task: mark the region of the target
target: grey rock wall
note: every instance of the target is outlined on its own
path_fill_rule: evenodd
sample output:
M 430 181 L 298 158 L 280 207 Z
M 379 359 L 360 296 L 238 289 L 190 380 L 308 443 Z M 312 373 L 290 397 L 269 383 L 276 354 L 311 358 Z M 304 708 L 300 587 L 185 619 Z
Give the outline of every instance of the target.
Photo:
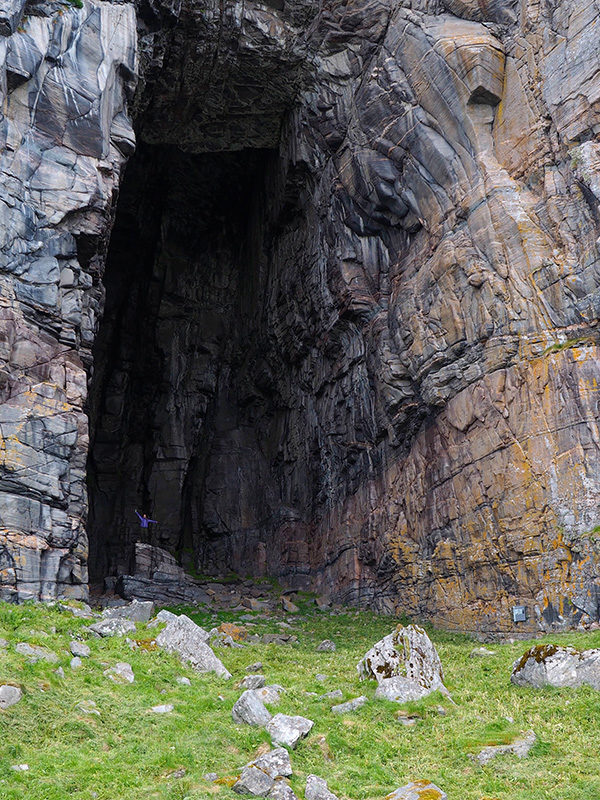
M 106 285 L 106 312 L 95 341 L 90 406 L 90 568 L 98 575 L 127 571 L 134 541 L 139 537 L 173 551 L 187 567 L 270 574 L 345 601 L 431 618 L 439 624 L 490 633 L 512 632 L 511 605 L 526 604 L 529 618 L 520 631 L 597 621 L 598 609 L 598 336 L 600 145 L 600 18 L 593 2 L 328 0 L 323 3 L 140 3 L 136 6 L 141 83 L 127 107 L 135 70 L 133 10 L 106 5 L 124 17 L 111 68 L 89 71 L 105 51 L 100 46 L 59 45 L 71 53 L 51 77 L 33 135 L 77 156 L 45 156 L 40 221 L 19 212 L 19 225 L 35 241 L 70 236 L 60 253 L 47 247 L 24 254 L 22 273 L 5 273 L 15 300 L 10 305 L 20 324 L 38 332 L 32 359 L 53 363 L 64 346 L 75 377 L 62 381 L 75 431 L 56 456 L 40 439 L 19 446 L 26 469 L 5 457 L 6 505 L 14 519 L 6 530 L 7 592 L 28 581 L 33 594 L 41 591 L 41 577 L 31 574 L 26 582 L 9 561 L 25 551 L 27 537 L 42 543 L 48 567 L 46 595 L 85 583 L 85 373 Z M 6 57 L 10 118 L 41 108 L 30 93 L 49 63 L 50 46 L 26 24 Z M 128 108 L 142 145 L 127 170 L 107 262 L 104 257 L 123 155 L 131 155 Z M 12 403 L 13 413 L 48 425 L 33 394 Z M 150 511 L 159 525 L 142 532 L 135 527 L 134 507 Z M 8 361 L 6 373 L 26 387 L 59 385 L 55 378 L 29 383 Z M 62 9 L 82 26 L 92 7 Z M 69 182 L 86 163 L 85 191 Z M 46 205 L 46 180 L 63 215 Z
M 137 66 L 135 10 L 131 4 L 84 3 L 81 10 L 65 3 L 14 4 L 8 8 L 0 42 L 0 90 L 4 112 L 0 126 L 0 376 L 0 528 L 1 598 L 48 599 L 59 596 L 83 597 L 87 595 L 86 472 L 88 421 L 85 411 L 87 373 L 103 292 L 99 274 L 121 168 L 133 146 L 134 134 L 126 114 L 127 97 L 134 90 Z

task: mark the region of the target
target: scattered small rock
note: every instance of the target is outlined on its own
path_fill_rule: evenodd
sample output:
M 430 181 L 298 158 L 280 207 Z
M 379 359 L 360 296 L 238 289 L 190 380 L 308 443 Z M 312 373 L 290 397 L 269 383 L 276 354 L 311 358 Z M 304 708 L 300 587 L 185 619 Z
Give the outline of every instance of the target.
M 293 791 L 291 787 L 285 779 L 277 779 L 275 782 L 268 795 L 269 800 L 298 800 L 297 796 Z
M 264 675 L 257 674 L 255 675 L 248 675 L 242 680 L 240 684 L 240 688 L 247 689 L 259 689 L 265 686 L 265 679 Z
M 139 601 L 135 599 L 126 604 L 106 609 L 102 612 L 102 618 L 113 618 L 128 619 L 135 622 L 148 622 L 151 618 L 154 612 L 154 604 L 151 600 L 145 601 Z
M 332 793 L 329 789 L 326 781 L 318 776 L 312 775 L 308 775 L 306 780 L 305 797 L 306 800 L 338 800 L 337 796 Z
M 266 726 L 271 719 L 271 714 L 265 707 L 262 701 L 254 690 L 246 690 L 235 703 L 232 710 L 232 716 L 234 721 L 239 724 L 246 724 L 256 726 Z
M 336 652 L 336 644 L 331 640 L 325 639 L 316 647 L 317 651 L 322 652 Z
M 281 603 L 283 610 L 287 613 L 295 613 L 299 612 L 299 607 L 290 599 L 284 595 L 281 598 Z
M 317 673 L 315 676 L 315 680 L 322 682 L 326 681 L 329 677 L 325 674 L 321 673 Z
M 285 748 L 281 747 L 269 751 L 257 758 L 252 764 L 266 772 L 273 778 L 284 777 L 290 777 L 292 774 L 292 768 L 289 753 Z
M 406 785 L 398 789 L 386 796 L 386 800 L 422 800 L 422 798 L 427 798 L 427 800 L 447 800 L 447 794 L 434 784 L 427 780 L 417 780 Z
M 18 772 L 24 772 L 29 770 L 29 765 L 24 763 L 24 764 L 11 765 L 11 769 Z
M 477 755 L 471 755 L 471 758 L 483 766 L 499 755 L 508 754 L 513 754 L 520 758 L 525 758 L 537 741 L 537 737 L 531 729 L 523 735 L 523 737 L 516 740 L 510 744 L 484 747 Z
M 278 685 L 269 685 L 253 690 L 257 697 L 264 703 L 268 705 L 277 705 L 280 701 L 280 697 L 281 693 L 286 692 L 284 688 Z
M 104 675 L 116 683 L 134 683 L 134 674 L 131 665 L 126 662 L 118 662 L 113 667 L 109 668 L 103 672 Z
M 319 610 L 324 611 L 328 610 L 331 606 L 331 601 L 327 598 L 323 596 L 318 596 L 320 597 L 315 598 L 315 604 Z
M 173 711 L 175 707 L 171 704 L 164 704 L 162 705 L 157 705 L 149 709 L 150 712 L 160 714 L 169 713 Z
M 210 635 L 185 615 L 181 615 L 174 620 L 170 620 L 156 638 L 156 644 L 169 652 L 176 652 L 184 660 L 190 663 L 193 668 L 200 672 L 214 672 L 221 677 L 228 679 L 232 676 L 207 644 Z
M 82 660 L 79 656 L 74 656 L 70 661 L 70 667 L 72 670 L 76 670 L 82 666 Z
M 267 723 L 266 728 L 274 743 L 283 745 L 294 749 L 300 739 L 305 737 L 309 733 L 315 722 L 300 716 L 290 716 L 278 713 Z
M 243 768 L 242 772 L 239 778 L 232 787 L 233 791 L 242 794 L 263 797 L 267 796 L 271 789 L 274 783 L 274 779 L 268 774 L 254 765 L 250 765 Z
M 65 678 L 65 674 L 64 669 L 60 666 L 55 670 L 55 674 L 60 678 L 63 679 Z
M 184 676 L 179 676 L 176 678 L 176 682 L 181 685 L 190 686 L 191 686 L 191 682 L 190 679 Z
M 0 709 L 5 710 L 20 701 L 22 697 L 22 691 L 19 687 L 9 684 L 0 685 Z
M 250 665 L 245 668 L 246 673 L 256 673 L 260 672 L 263 668 L 263 663 L 261 662 L 257 662 L 255 663 Z
M 341 704 L 336 705 L 331 708 L 332 713 L 337 714 L 341 714 L 353 712 L 357 710 L 363 706 L 367 701 L 367 696 L 360 696 Z
M 343 693 L 341 689 L 337 689 L 326 693 L 319 696 L 319 700 L 332 699 L 340 699 L 343 697 Z
M 0 649 L 7 649 L 9 646 L 9 642 L 5 639 L 0 637 Z
M 100 716 L 100 712 L 97 708 L 97 704 L 92 700 L 81 700 L 76 704 L 75 709 L 81 713 L 87 715 L 93 715 Z
M 416 725 L 418 721 L 422 719 L 420 715 L 416 714 L 412 714 L 405 710 L 401 708 L 396 714 L 396 719 L 403 725 L 407 727 L 412 727 Z
M 213 782 L 217 780 L 218 778 L 218 774 L 213 772 L 209 773 L 207 773 L 203 775 L 203 779 L 208 782 Z
M 56 663 L 58 659 L 57 655 L 53 652 L 39 646 L 33 646 L 22 642 L 15 645 L 15 650 L 20 654 L 27 657 L 30 663 L 35 663 L 40 660 L 44 660 L 51 663 Z
M 186 774 L 186 769 L 184 768 L 179 768 L 179 769 L 172 771 L 165 776 L 169 779 L 178 779 L 183 778 Z
M 471 658 L 475 658 L 479 657 L 484 658 L 495 655 L 496 651 L 489 650 L 488 648 L 482 646 L 482 647 L 475 648 L 470 652 L 469 657 Z
M 87 630 L 94 635 L 99 637 L 124 636 L 125 634 L 136 630 L 136 624 L 131 620 L 117 617 L 104 619 L 89 626 Z
M 85 643 L 74 640 L 71 641 L 69 646 L 71 654 L 76 657 L 82 658 L 86 658 L 90 656 L 91 651 L 89 646 Z

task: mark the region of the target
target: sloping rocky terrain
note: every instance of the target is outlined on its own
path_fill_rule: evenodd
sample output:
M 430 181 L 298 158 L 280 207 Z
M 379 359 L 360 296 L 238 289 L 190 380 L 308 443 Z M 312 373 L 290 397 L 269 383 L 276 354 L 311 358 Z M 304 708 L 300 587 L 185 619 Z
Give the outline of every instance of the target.
M 136 539 L 166 548 L 188 569 L 272 576 L 345 602 L 432 619 L 439 625 L 494 634 L 595 623 L 598 619 L 599 432 L 598 401 L 600 12 L 595 1 L 481 0 L 352 0 L 241 2 L 146 0 L 132 3 L 10 1 L 0 19 L 3 100 L 0 217 L 0 579 L 3 598 L 87 597 L 88 580 L 129 574 Z M 159 522 L 141 530 L 133 513 L 136 507 Z M 514 626 L 511 606 L 526 606 L 527 620 Z

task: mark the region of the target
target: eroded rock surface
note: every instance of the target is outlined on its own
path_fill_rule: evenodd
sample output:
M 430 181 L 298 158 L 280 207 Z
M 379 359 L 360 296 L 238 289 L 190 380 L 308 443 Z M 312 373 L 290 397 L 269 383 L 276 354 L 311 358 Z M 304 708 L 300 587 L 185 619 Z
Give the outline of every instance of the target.
M 586 683 L 600 691 L 600 649 L 593 649 L 582 651 L 569 647 L 550 645 L 539 645 L 533 647 L 514 663 L 511 678 L 512 683 L 522 686 L 530 686 L 534 688 L 543 688 L 547 686 L 564 687 L 578 687 Z
M 83 7 L 40 1 L 6 5 L 0 19 L 2 118 L 0 284 L 0 585 L 3 598 L 86 597 L 88 575 L 128 575 L 136 539 L 167 549 L 184 568 L 271 575 L 338 600 L 432 619 L 436 624 L 490 634 L 513 632 L 511 605 L 526 605 L 530 614 L 520 633 L 599 620 L 600 435 L 598 428 L 600 261 L 600 22 L 594 1 L 515 4 L 512 0 L 353 0 L 260 4 L 252 2 L 111 3 L 83 0 Z M 140 532 L 133 508 L 146 509 L 159 524 Z M 131 156 L 112 231 L 121 168 Z

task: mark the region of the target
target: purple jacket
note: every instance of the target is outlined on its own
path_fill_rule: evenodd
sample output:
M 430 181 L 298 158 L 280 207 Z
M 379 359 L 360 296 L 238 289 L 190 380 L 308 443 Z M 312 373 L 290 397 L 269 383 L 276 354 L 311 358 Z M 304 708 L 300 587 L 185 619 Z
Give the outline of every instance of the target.
M 148 518 L 141 515 L 136 510 L 135 512 L 138 517 L 140 521 L 140 524 L 142 528 L 148 528 L 150 523 L 152 523 L 156 524 L 157 522 L 156 520 L 148 519 Z

